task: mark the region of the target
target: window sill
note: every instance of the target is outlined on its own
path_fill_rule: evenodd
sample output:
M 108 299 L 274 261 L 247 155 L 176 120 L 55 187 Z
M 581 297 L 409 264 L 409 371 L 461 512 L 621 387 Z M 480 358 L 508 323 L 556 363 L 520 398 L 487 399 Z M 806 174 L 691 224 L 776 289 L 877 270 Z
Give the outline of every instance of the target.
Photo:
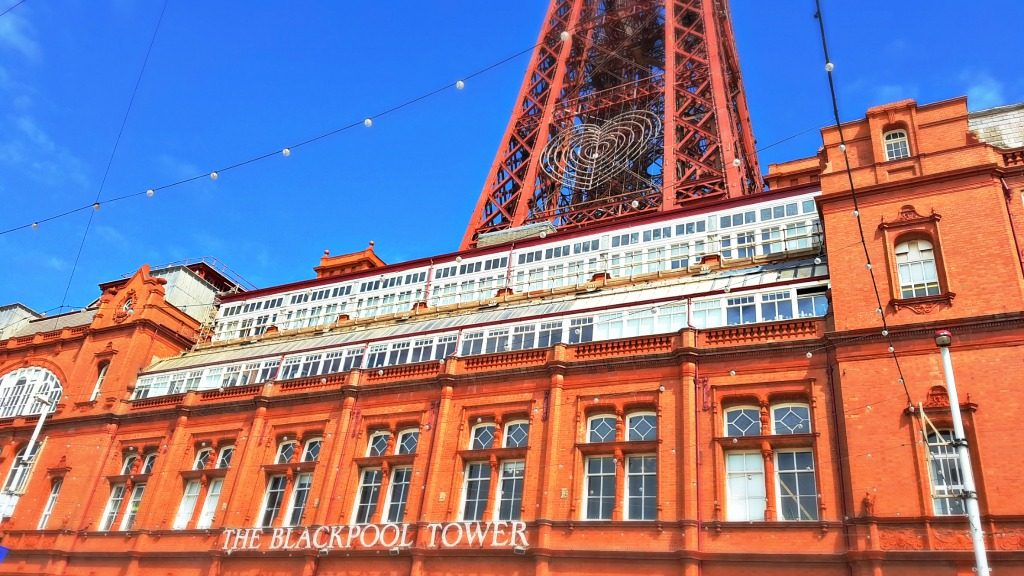
M 658 448 L 659 440 L 652 440 L 650 441 L 629 441 L 613 442 L 591 443 L 578 443 L 577 447 L 581 453 L 586 456 L 599 455 L 606 455 L 610 453 L 616 453 L 620 452 L 624 454 L 651 453 L 656 453 Z
M 498 460 L 525 459 L 527 452 L 527 447 L 521 447 L 519 448 L 498 448 L 470 450 L 460 450 L 458 453 L 464 462 L 487 460 L 492 456 Z
M 380 467 L 384 462 L 388 464 L 389 468 L 397 466 L 412 465 L 415 459 L 415 454 L 404 454 L 402 455 L 370 456 L 355 458 L 353 460 L 356 465 L 361 468 L 368 467 Z
M 315 460 L 310 462 L 305 462 L 281 464 L 269 464 L 263 465 L 264 471 L 269 474 L 284 474 L 290 470 L 291 470 L 297 473 L 302 472 L 309 472 L 315 469 L 317 463 Z
M 818 437 L 820 433 L 815 432 L 806 434 L 786 434 L 733 437 L 716 437 L 714 440 L 725 448 L 730 449 L 760 449 L 763 443 L 767 442 L 773 449 L 786 448 L 808 447 L 813 445 L 814 440 Z
M 217 468 L 213 469 L 186 470 L 180 472 L 182 478 L 188 480 L 205 478 L 221 478 L 225 477 L 229 469 L 230 468 Z
M 898 299 L 892 299 L 890 305 L 897 311 L 903 308 L 907 308 L 917 314 L 926 314 L 931 313 L 944 306 L 951 307 L 956 294 L 952 292 L 946 292 L 937 295 L 912 298 Z

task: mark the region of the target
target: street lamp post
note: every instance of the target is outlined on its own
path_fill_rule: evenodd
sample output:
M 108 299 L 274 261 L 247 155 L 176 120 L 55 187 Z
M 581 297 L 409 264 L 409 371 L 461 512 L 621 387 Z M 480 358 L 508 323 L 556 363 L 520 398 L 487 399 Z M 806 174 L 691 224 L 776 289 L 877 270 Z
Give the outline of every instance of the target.
M 980 576 L 989 576 L 990 572 L 986 553 L 977 494 L 966 437 L 964 431 L 949 349 L 951 342 L 951 333 L 946 330 L 940 330 L 935 332 L 935 343 L 939 348 L 942 360 L 948 397 L 952 415 L 954 437 L 953 444 L 956 446 L 963 485 L 963 496 L 968 517 L 969 527 L 976 563 L 976 573 Z

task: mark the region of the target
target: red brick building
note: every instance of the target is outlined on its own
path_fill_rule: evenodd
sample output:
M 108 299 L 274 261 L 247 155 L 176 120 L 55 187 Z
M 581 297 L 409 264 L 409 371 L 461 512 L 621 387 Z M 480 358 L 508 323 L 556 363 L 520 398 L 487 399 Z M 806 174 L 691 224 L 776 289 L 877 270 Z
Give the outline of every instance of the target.
M 457 252 L 388 266 L 369 249 L 321 259 L 313 279 L 246 292 L 210 265 L 176 266 L 105 284 L 96 305 L 73 314 L 41 319 L 21 305 L 7 306 L 0 350 L 0 475 L 3 483 L 2 545 L 12 551 L 0 568 L 4 574 L 542 574 L 623 573 L 682 574 L 963 575 L 974 566 L 949 438 L 949 408 L 933 331 L 948 328 L 979 492 L 987 547 L 996 574 L 1024 573 L 1024 509 L 1015 474 L 1015 409 L 1023 406 L 1020 338 L 1024 316 L 1024 105 L 969 114 L 964 98 L 926 105 L 905 101 L 870 109 L 864 119 L 843 125 L 845 156 L 835 127 L 823 130 L 824 149 L 816 156 L 769 167 L 766 191 L 554 231 L 529 229 Z M 37 448 L 27 449 L 41 412 L 46 414 Z M 220 294 L 214 322 L 208 313 L 215 292 Z M 875 273 L 882 310 L 871 287 Z

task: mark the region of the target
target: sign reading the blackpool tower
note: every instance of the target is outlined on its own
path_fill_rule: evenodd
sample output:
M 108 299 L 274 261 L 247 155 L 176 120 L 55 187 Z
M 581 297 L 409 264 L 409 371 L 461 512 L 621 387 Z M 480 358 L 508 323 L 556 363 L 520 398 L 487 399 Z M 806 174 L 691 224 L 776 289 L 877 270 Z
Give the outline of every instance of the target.
M 328 525 L 310 527 L 266 528 L 237 528 L 224 530 L 223 550 L 232 551 L 255 550 L 313 550 L 395 548 L 404 548 L 419 544 L 429 548 L 452 548 L 466 546 L 489 548 L 525 548 L 529 546 L 524 521 L 499 521 L 495 522 L 462 522 L 426 524 L 417 536 L 416 524 L 374 524 Z

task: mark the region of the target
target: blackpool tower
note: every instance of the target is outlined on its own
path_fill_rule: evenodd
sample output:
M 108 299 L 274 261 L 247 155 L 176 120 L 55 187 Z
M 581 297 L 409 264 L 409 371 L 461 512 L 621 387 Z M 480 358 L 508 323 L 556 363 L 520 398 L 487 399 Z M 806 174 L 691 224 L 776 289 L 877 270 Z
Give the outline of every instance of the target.
M 477 245 L 481 235 L 537 223 L 548 223 L 547 229 L 572 229 L 593 223 L 631 218 L 644 213 L 682 209 L 700 202 L 757 193 L 762 185 L 727 4 L 713 0 L 552 0 L 507 128 L 462 241 L 462 249 Z

